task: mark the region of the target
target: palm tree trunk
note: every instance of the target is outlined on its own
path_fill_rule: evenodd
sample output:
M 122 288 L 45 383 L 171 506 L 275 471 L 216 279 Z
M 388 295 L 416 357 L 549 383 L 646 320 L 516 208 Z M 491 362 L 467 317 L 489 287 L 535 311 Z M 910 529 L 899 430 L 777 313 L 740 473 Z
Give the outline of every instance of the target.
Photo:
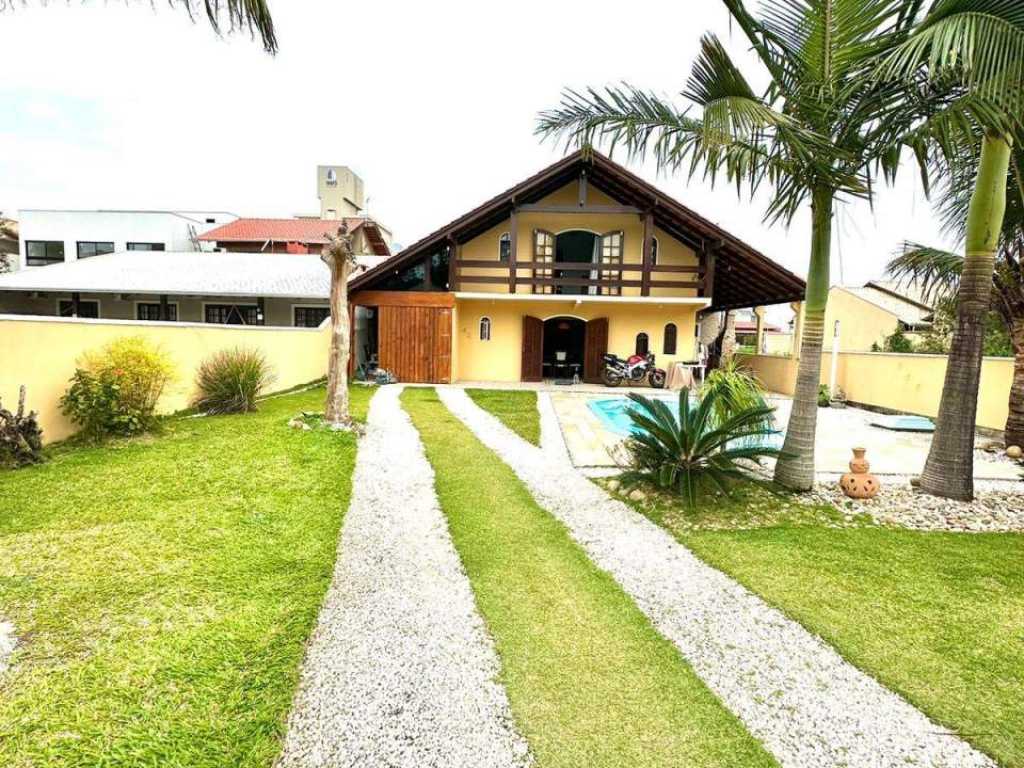
M 777 461 L 774 478 L 777 483 L 792 490 L 805 491 L 813 488 L 815 467 L 814 453 L 817 411 L 817 396 L 819 387 L 825 312 L 830 282 L 830 260 L 834 193 L 831 189 L 815 189 L 812 201 L 812 243 L 805 298 L 803 329 L 797 378 L 790 417 L 781 456 Z
M 1024 448 L 1024 318 L 1019 318 L 1011 325 L 1010 334 L 1015 355 L 1013 375 L 1009 398 L 1009 413 L 1005 427 L 1005 445 L 1010 446 L 1015 445 Z
M 331 331 L 326 403 L 325 408 L 325 422 L 334 426 L 346 427 L 351 424 L 347 379 L 350 339 L 350 323 L 347 294 L 347 283 L 350 267 L 347 260 L 335 258 L 331 266 L 331 295 L 330 299 L 331 321 Z
M 986 317 L 990 307 L 996 254 L 1006 207 L 1007 180 L 1011 148 L 1009 140 L 1005 136 L 988 134 L 983 141 L 978 176 L 968 215 L 965 260 L 959 286 L 957 320 L 948 361 L 934 436 L 921 479 L 921 489 L 930 494 L 958 500 L 973 499 L 973 455 L 977 404 Z

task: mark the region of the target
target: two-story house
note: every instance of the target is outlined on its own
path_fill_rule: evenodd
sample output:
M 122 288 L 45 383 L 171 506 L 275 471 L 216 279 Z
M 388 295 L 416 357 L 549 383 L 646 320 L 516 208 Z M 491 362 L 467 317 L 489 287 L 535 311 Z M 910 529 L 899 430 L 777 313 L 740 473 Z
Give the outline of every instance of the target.
M 699 312 L 799 301 L 804 294 L 804 282 L 745 243 L 599 153 L 577 152 L 500 194 L 351 281 L 350 307 L 354 347 L 353 366 L 372 356 L 404 382 L 491 381 L 538 381 L 550 377 L 567 378 L 577 372 L 587 381 L 599 381 L 603 354 L 653 351 L 662 365 L 693 359 Z

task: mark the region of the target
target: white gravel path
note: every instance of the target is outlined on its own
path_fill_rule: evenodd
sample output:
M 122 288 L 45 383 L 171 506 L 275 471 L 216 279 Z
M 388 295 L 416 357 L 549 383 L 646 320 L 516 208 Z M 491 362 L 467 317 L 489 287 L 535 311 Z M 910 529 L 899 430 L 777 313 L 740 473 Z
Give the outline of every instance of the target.
M 8 658 L 15 648 L 16 642 L 14 626 L 9 622 L 0 620 L 0 676 L 8 669 Z
M 487 445 L 514 469 L 542 505 L 563 523 L 596 564 L 611 574 L 629 593 L 661 633 L 677 645 L 694 670 L 786 768 L 882 768 L 914 766 L 933 768 L 994 768 L 994 762 L 930 720 L 910 704 L 842 659 L 832 648 L 718 570 L 706 565 L 659 527 L 611 497 L 575 470 L 554 445 L 562 438 L 548 395 L 539 393 L 543 450 L 528 444 L 472 402 L 460 388 L 438 388 L 444 403 Z
M 353 481 L 353 495 L 344 523 L 334 577 L 309 645 L 279 767 L 386 767 L 502 768 L 529 764 L 528 747 L 513 725 L 504 688 L 495 681 L 500 664 L 476 607 L 471 589 L 452 542 L 433 487 L 434 477 L 418 435 L 399 403 L 400 387 L 380 388 L 370 403 L 367 435 L 360 441 Z

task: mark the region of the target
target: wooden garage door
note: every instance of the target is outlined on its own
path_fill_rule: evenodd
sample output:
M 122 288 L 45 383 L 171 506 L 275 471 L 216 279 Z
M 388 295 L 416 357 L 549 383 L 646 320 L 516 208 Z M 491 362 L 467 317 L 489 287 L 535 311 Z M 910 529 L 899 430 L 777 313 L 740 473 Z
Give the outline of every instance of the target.
M 443 307 L 401 306 L 380 306 L 378 341 L 380 366 L 394 374 L 400 382 L 421 383 L 451 383 L 451 309 Z

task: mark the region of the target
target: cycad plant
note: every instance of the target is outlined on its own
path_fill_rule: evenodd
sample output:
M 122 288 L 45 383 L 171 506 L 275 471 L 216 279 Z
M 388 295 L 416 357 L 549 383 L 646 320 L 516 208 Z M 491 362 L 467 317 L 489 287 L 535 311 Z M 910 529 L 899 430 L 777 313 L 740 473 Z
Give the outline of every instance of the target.
M 753 191 L 765 184 L 772 188 L 766 219 L 787 222 L 808 205 L 813 215 L 800 363 L 783 456 L 776 465 L 775 479 L 795 491 L 811 489 L 814 477 L 814 443 L 824 319 L 829 283 L 833 209 L 837 196 L 869 198 L 875 168 L 891 177 L 899 163 L 899 153 L 891 151 L 896 136 L 905 133 L 904 84 L 872 76 L 878 59 L 904 40 L 913 20 L 915 4 L 893 0 L 774 0 L 762 4 L 759 17 L 750 14 L 742 0 L 722 0 L 733 21 L 743 33 L 769 78 L 768 88 L 756 93 L 715 35 L 706 36 L 683 96 L 692 111 L 632 86 L 566 92 L 559 107 L 541 114 L 537 130 L 541 135 L 567 135 L 570 144 L 622 146 L 633 157 L 653 156 L 660 168 L 674 171 L 686 166 L 691 176 L 701 173 L 714 182 L 720 175 Z
M 936 0 L 905 41 L 884 57 L 878 76 L 927 86 L 913 95 L 928 103 L 927 119 L 905 138 L 920 158 L 926 158 L 930 148 L 939 148 L 940 169 L 969 192 L 957 198 L 962 214 L 965 255 L 959 280 L 957 318 L 933 440 L 921 479 L 922 491 L 959 500 L 973 498 L 973 448 L 985 323 L 991 300 L 994 274 L 1007 203 L 1008 174 L 1015 135 L 1020 133 L 1019 115 L 1024 106 L 1024 3 L 1019 0 Z M 1018 171 L 1011 182 L 1019 187 L 1022 181 Z
M 721 395 L 719 390 L 711 389 L 691 409 L 689 388 L 680 390 L 677 416 L 665 401 L 630 393 L 634 406 L 628 410 L 635 428 L 627 444 L 637 472 L 659 487 L 679 494 L 688 506 L 695 506 L 700 489 L 713 485 L 726 495 L 731 496 L 730 486 L 739 482 L 750 482 L 752 477 L 739 466 L 742 460 L 760 463 L 761 458 L 780 456 L 780 450 L 768 444 L 773 431 L 765 425 L 770 422 L 772 409 L 766 406 L 741 408 L 722 421 L 715 418 L 716 406 Z

